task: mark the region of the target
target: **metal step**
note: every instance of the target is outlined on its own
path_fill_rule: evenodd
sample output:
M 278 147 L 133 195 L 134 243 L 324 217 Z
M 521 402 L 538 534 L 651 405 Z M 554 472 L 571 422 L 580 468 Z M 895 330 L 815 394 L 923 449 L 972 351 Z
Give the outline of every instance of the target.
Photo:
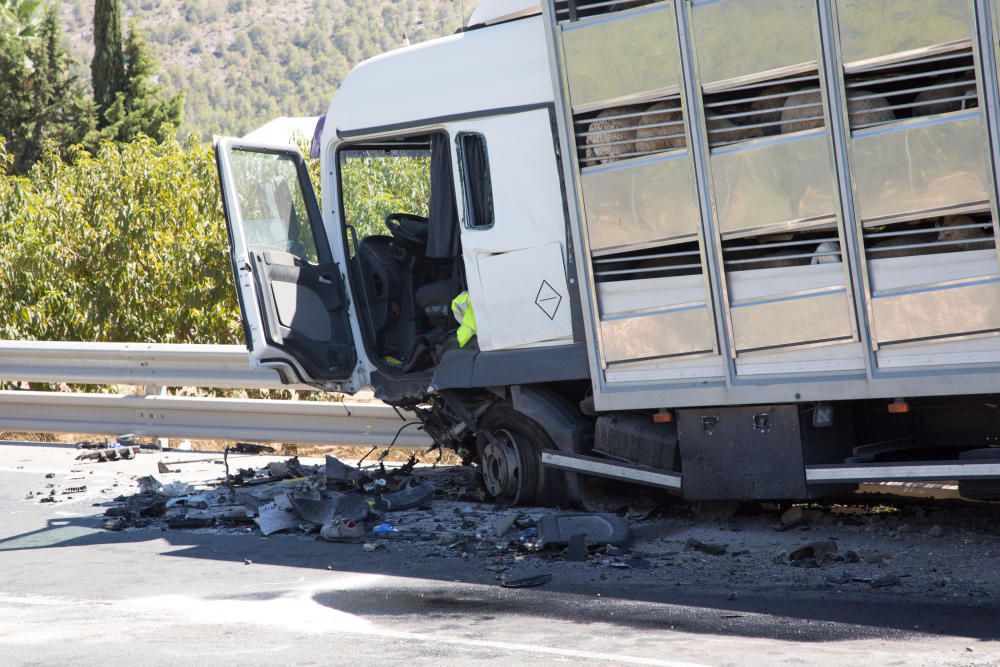
M 808 484 L 830 484 L 897 481 L 932 481 L 982 479 L 1000 478 L 1000 461 L 981 460 L 964 462 L 951 461 L 943 462 L 917 462 L 870 464 L 851 464 L 806 466 L 806 480 Z
M 678 491 L 682 490 L 682 476 L 677 473 L 581 455 L 565 453 L 553 450 L 543 450 L 541 454 L 542 464 L 547 467 L 642 484 Z

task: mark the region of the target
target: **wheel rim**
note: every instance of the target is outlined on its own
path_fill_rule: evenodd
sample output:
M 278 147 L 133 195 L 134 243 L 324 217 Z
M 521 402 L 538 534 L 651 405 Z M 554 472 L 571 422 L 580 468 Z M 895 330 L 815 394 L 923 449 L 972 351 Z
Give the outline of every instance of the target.
M 496 498 L 510 499 L 512 503 L 517 504 L 529 494 L 529 465 L 525 459 L 524 447 L 520 445 L 515 435 L 505 429 L 498 429 L 492 433 L 492 440 L 487 442 L 483 448 L 481 461 L 483 478 L 488 492 Z

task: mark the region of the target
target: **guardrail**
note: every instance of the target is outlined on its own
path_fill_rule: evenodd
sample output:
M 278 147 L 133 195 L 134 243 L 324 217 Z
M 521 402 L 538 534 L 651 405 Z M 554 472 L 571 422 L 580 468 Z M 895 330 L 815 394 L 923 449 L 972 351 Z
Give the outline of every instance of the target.
M 146 436 L 222 440 L 239 440 L 309 444 L 368 445 L 387 445 L 396 433 L 412 416 L 380 403 L 348 403 L 158 396 L 61 393 L 57 392 L 0 391 L 0 430 L 11 431 L 99 434 L 133 433 Z M 402 432 L 397 442 L 400 447 L 425 447 L 431 444 L 431 439 L 413 425 Z
M 21 341 L 0 341 L 0 380 L 59 383 L 94 384 L 124 384 L 162 386 L 184 386 L 230 388 L 269 388 L 310 389 L 303 386 L 282 385 L 277 374 L 269 369 L 251 369 L 247 349 L 237 345 L 200 345 L 132 343 L 80 343 Z
M 9 431 L 97 434 L 135 434 L 156 437 L 352 445 L 388 444 L 402 425 L 415 416 L 378 402 L 344 402 L 237 399 L 152 395 L 19 391 L 0 391 L 0 430 Z M 0 341 L 0 380 L 76 384 L 122 384 L 149 387 L 189 386 L 193 387 L 310 389 L 302 386 L 282 385 L 274 371 L 250 368 L 247 350 L 242 346 L 123 343 L 87 343 Z M 402 447 L 427 447 L 433 441 L 415 426 L 404 429 L 396 443 Z

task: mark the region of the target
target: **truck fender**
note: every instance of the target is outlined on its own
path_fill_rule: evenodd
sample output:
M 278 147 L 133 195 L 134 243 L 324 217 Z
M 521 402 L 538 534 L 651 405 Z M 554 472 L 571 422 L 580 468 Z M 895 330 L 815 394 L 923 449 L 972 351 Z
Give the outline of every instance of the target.
M 592 426 L 569 401 L 548 387 L 535 385 L 513 385 L 510 389 L 514 409 L 534 421 L 543 428 L 559 451 L 570 453 L 583 453 L 586 437 Z M 576 473 L 565 472 L 567 496 L 571 502 L 579 502 L 582 496 L 579 478 Z

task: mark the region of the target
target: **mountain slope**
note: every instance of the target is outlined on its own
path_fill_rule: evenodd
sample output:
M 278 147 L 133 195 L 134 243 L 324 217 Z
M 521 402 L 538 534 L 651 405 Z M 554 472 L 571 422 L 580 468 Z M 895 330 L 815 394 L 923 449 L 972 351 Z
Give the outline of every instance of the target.
M 184 91 L 186 95 L 184 133 L 241 135 L 277 116 L 316 115 L 324 112 L 341 81 L 357 62 L 402 45 L 453 33 L 474 7 L 474 1 L 418 0 L 123 0 L 123 25 L 135 18 L 161 64 L 160 81 L 169 92 Z M 93 0 L 64 0 L 61 7 L 68 43 L 81 64 L 81 75 L 88 79 L 91 54 Z

